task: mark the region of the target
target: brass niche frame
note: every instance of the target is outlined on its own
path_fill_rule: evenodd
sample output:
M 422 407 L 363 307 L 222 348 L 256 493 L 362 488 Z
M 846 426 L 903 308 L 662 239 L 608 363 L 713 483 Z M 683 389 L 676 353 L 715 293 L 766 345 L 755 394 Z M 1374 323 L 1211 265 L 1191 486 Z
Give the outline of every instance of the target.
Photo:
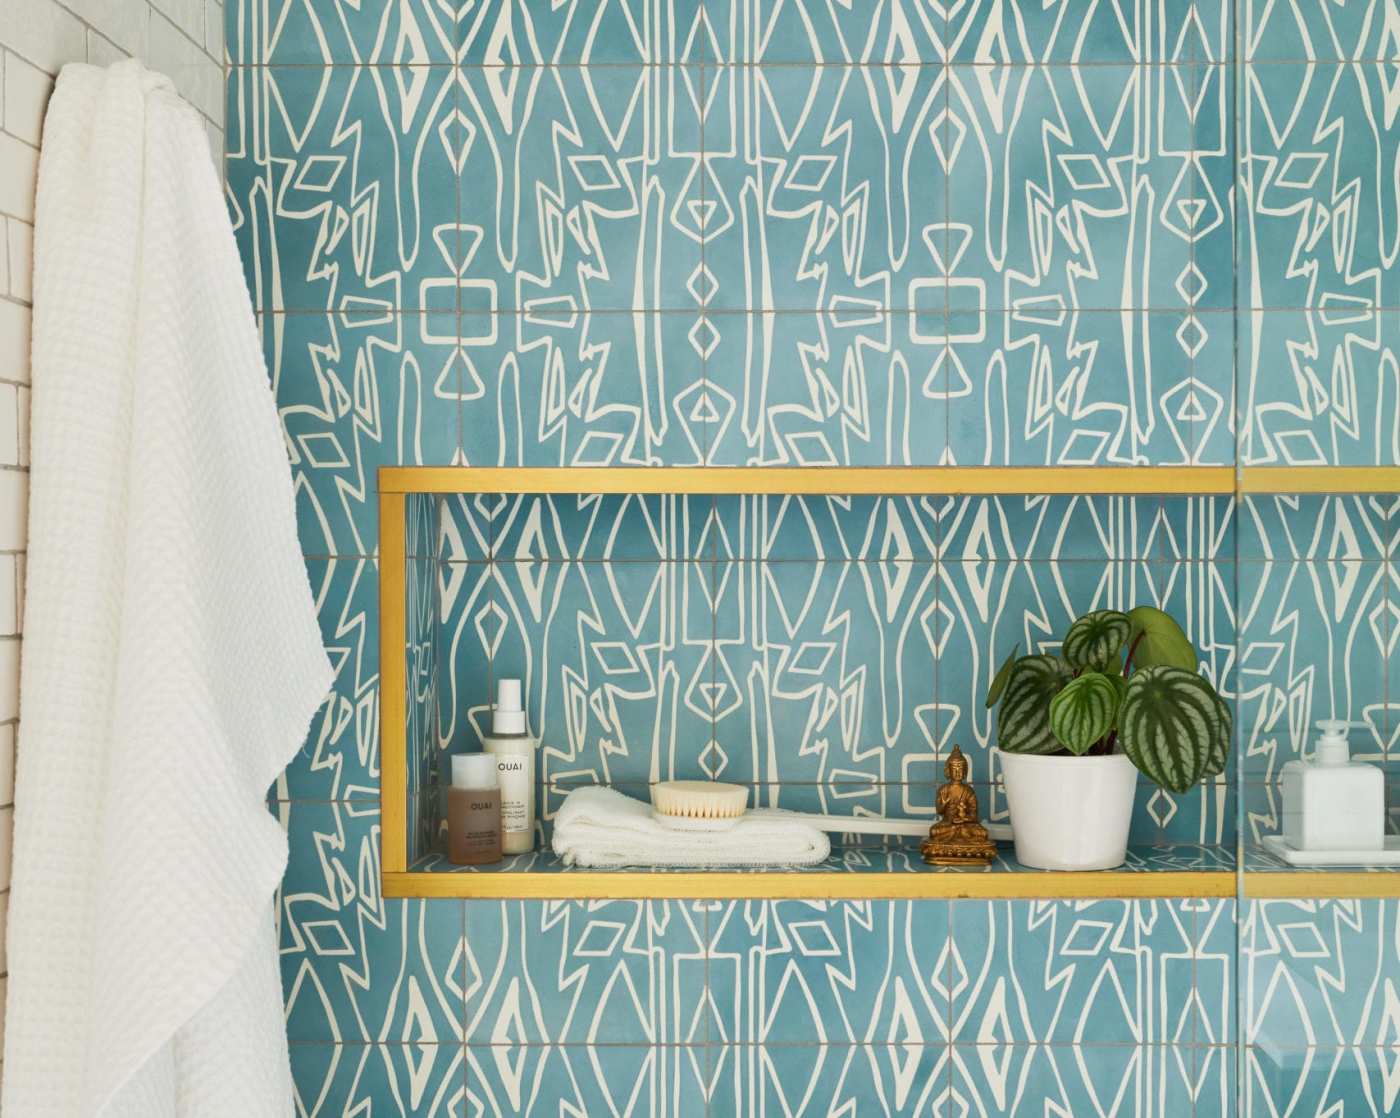
M 414 872 L 407 864 L 406 498 L 411 494 L 499 493 L 503 494 L 792 495 L 1188 495 L 1400 493 L 1400 467 L 874 467 L 852 468 L 752 467 L 592 467 L 562 468 L 411 467 L 382 467 L 378 473 L 381 693 L 380 858 L 383 896 L 418 898 L 702 899 L 1133 898 L 1247 897 L 1251 898 L 1400 897 L 1400 873 L 1340 871 L 1121 871 L 1052 873 L 969 870 L 906 872 L 575 871 L 542 873 Z

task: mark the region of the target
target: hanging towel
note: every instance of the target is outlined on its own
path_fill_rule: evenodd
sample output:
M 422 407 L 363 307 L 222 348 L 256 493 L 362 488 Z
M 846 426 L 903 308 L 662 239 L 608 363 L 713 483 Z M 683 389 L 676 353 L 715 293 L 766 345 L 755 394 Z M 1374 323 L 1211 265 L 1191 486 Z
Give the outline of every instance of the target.
M 266 808 L 265 791 L 298 748 L 331 681 L 298 544 L 288 459 L 233 238 L 201 120 L 163 78 L 127 61 L 107 69 L 72 64 L 60 74 L 44 128 L 36 216 L 29 560 L 22 668 L 2 1111 L 10 1116 L 283 1116 L 293 1108 L 273 925 L 273 895 L 288 856 L 285 835 Z
M 570 791 L 554 819 L 553 850 L 565 864 L 589 867 L 649 866 L 668 867 L 767 866 L 772 867 L 816 865 L 831 853 L 827 834 L 778 810 L 753 809 L 722 831 L 687 830 L 670 827 L 653 818 L 651 806 L 606 787 L 588 786 Z

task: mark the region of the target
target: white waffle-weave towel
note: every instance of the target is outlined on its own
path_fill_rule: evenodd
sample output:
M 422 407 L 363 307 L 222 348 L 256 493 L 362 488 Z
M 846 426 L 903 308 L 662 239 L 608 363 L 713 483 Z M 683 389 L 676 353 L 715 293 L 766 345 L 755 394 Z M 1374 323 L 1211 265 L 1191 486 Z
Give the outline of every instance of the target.
M 300 745 L 331 680 L 298 543 L 288 457 L 227 213 L 200 117 L 157 75 L 127 61 L 106 70 L 78 64 L 64 68 L 49 106 L 43 138 L 36 215 L 30 523 L 2 1111 L 13 1116 L 281 1116 L 293 1109 L 273 923 L 273 895 L 288 856 L 285 834 L 266 809 L 266 790 Z
M 660 867 L 805 866 L 825 861 L 831 851 L 827 834 L 781 810 L 753 809 L 724 830 L 689 830 L 668 826 L 653 818 L 651 806 L 606 787 L 591 786 L 574 789 L 567 795 L 554 821 L 552 847 L 565 864 L 589 867 L 652 866 Z

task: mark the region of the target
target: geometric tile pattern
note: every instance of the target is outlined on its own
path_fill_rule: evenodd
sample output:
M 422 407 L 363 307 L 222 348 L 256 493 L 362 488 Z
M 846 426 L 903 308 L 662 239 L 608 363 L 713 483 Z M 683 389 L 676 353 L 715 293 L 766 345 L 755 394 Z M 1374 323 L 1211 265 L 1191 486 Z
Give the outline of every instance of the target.
M 1400 195 L 1396 195 L 1400 13 L 1394 2 L 1314 4 L 1230 0 L 839 4 L 722 0 L 360 5 L 228 2 L 227 194 L 292 462 L 300 538 L 336 680 L 301 753 L 272 790 L 293 849 L 279 910 L 289 1027 L 302 1114 L 1158 1113 L 1390 1113 L 1397 1079 L 1388 1004 L 1395 905 L 1206 903 L 507 903 L 386 900 L 378 889 L 379 695 L 375 470 L 383 464 L 694 465 L 1400 463 Z M 1008 644 L 1046 651 L 1084 609 L 1150 602 L 1183 619 L 1209 676 L 1238 709 L 1237 770 L 1182 797 L 1142 786 L 1133 839 L 1215 844 L 1276 827 L 1278 769 L 1307 748 L 1310 721 L 1337 712 L 1366 721 L 1352 740 L 1390 770 L 1400 741 L 1400 580 L 1396 500 L 1043 498 L 799 499 L 483 497 L 410 508 L 415 843 L 431 842 L 435 765 L 479 736 L 493 679 L 520 674 L 538 730 L 545 813 L 571 783 L 708 775 L 750 784 L 756 801 L 835 812 L 928 813 L 938 760 L 960 743 L 998 816 L 982 692 Z M 1250 1045 L 1237 1061 L 1235 991 Z
M 1370 900 L 1310 901 L 1279 900 L 1250 902 L 1240 932 L 1241 1003 L 1247 1039 L 1242 1098 L 1247 1113 L 1325 1113 L 1390 1114 L 1397 1106 L 1396 1056 L 1400 1048 L 1400 1001 L 1400 955 L 1396 949 L 1396 903 Z
M 1240 519 L 1237 759 L 1242 807 L 1242 832 L 1249 843 L 1281 828 L 1280 774 L 1285 762 L 1311 752 L 1318 718 L 1348 718 L 1358 723 L 1349 734 L 1354 756 L 1392 771 L 1400 756 L 1395 750 L 1400 724 L 1400 677 L 1396 655 L 1400 590 L 1392 544 L 1394 502 L 1391 498 L 1270 497 L 1246 501 Z
M 1233 902 L 737 901 L 403 901 L 380 897 L 377 871 L 378 813 L 374 804 L 294 802 L 279 805 L 294 851 L 280 899 L 282 961 L 297 1088 L 303 1114 L 348 1114 L 364 1103 L 405 1114 L 652 1113 L 826 1113 L 837 1103 L 907 1113 L 1042 1111 L 1154 1113 L 1217 1112 L 1228 1083 L 1235 960 Z
M 542 743 L 538 769 L 547 818 L 570 787 L 587 782 L 639 789 L 655 779 L 712 778 L 748 784 L 755 801 L 834 813 L 930 814 L 942 758 L 958 743 L 970 757 L 990 811 L 1005 814 L 992 766 L 993 722 L 981 701 L 992 669 L 1009 646 L 1052 650 L 1075 615 L 1090 608 L 1156 603 L 1182 618 L 1201 652 L 1203 667 L 1228 691 L 1234 649 L 1233 561 L 1228 504 L 1207 499 L 1045 498 L 636 498 L 489 497 L 445 500 L 439 508 L 439 746 L 450 751 L 476 747 L 492 678 L 519 675 Z M 1177 797 L 1143 782 L 1136 839 L 1220 843 L 1233 818 L 1228 782 L 1223 780 Z

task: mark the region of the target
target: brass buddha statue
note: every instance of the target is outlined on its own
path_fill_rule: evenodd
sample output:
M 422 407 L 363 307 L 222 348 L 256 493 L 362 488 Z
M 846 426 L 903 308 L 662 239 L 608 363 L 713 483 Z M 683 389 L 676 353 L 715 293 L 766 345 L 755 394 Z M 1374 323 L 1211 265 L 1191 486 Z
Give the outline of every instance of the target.
M 959 747 L 955 746 L 943 769 L 948 781 L 939 788 L 935 806 L 941 818 L 930 830 L 920 849 L 925 863 L 937 865 L 987 865 L 996 858 L 996 851 L 986 829 L 981 824 L 976 792 L 968 782 L 969 764 Z

